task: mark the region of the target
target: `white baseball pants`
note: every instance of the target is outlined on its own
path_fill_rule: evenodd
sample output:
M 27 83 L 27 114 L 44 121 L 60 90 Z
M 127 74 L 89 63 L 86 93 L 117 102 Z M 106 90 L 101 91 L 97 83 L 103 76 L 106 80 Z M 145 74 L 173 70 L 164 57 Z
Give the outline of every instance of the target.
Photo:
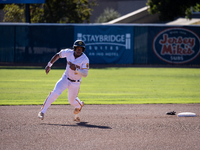
M 58 97 L 62 92 L 68 88 L 68 100 L 70 104 L 76 108 L 81 108 L 82 103 L 78 97 L 77 97 L 79 90 L 80 86 L 80 82 L 72 82 L 67 79 L 67 76 L 63 75 L 60 80 L 56 83 L 54 90 L 51 92 L 50 93 L 46 100 L 45 101 L 41 109 L 42 109 L 41 113 L 45 113 L 50 106 Z

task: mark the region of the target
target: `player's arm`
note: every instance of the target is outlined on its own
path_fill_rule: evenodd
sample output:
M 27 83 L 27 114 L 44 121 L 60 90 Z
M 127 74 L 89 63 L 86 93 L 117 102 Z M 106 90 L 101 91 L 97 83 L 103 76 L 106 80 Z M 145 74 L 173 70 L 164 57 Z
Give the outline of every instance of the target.
M 87 68 L 83 69 L 80 69 L 80 66 L 78 66 L 74 64 L 69 61 L 67 62 L 71 70 L 73 70 L 77 73 L 84 77 L 86 77 L 88 74 L 88 69 Z
M 89 68 L 89 60 L 85 60 L 87 61 L 84 61 L 83 65 L 80 67 L 76 67 L 76 70 L 75 71 L 83 77 L 87 77 Z
M 60 57 L 59 53 L 58 53 L 54 55 L 51 60 L 50 60 L 45 68 L 45 71 L 47 75 L 51 69 L 51 67 Z
M 88 69 L 82 69 L 76 68 L 76 72 L 82 76 L 85 77 L 87 77 L 88 73 Z

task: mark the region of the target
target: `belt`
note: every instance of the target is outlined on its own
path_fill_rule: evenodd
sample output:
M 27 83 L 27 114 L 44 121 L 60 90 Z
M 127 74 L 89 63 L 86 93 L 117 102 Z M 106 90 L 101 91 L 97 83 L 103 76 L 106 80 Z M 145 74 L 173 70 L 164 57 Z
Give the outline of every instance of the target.
M 69 81 L 74 82 L 80 82 L 80 80 L 73 80 L 69 78 L 67 78 Z

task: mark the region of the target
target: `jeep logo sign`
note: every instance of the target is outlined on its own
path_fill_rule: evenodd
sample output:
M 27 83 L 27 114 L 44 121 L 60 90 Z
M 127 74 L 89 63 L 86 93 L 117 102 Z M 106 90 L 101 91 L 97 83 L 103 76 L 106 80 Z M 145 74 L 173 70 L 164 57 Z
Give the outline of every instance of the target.
M 162 60 L 169 63 L 173 63 L 178 64 L 190 62 L 198 56 L 200 52 L 200 40 L 197 34 L 194 33 L 194 32 L 184 28 L 171 28 L 164 30 L 157 34 L 153 41 L 153 49 L 155 54 Z

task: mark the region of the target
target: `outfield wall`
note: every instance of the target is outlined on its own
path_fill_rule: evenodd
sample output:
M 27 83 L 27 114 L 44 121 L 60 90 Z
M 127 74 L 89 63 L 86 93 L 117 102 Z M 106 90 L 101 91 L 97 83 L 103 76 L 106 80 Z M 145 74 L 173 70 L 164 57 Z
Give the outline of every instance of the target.
M 39 64 L 48 62 L 54 54 L 65 48 L 69 48 L 73 46 L 73 42 L 77 39 L 83 40 L 86 44 L 86 54 L 90 60 L 90 64 L 147 64 L 164 65 L 175 64 L 194 65 L 200 65 L 200 26 L 183 26 L 155 25 L 151 24 L 147 25 L 143 24 L 117 24 L 113 25 L 91 24 L 12 24 L 2 23 L 0 26 L 0 63 L 18 63 Z M 63 58 L 60 62 L 65 62 Z

